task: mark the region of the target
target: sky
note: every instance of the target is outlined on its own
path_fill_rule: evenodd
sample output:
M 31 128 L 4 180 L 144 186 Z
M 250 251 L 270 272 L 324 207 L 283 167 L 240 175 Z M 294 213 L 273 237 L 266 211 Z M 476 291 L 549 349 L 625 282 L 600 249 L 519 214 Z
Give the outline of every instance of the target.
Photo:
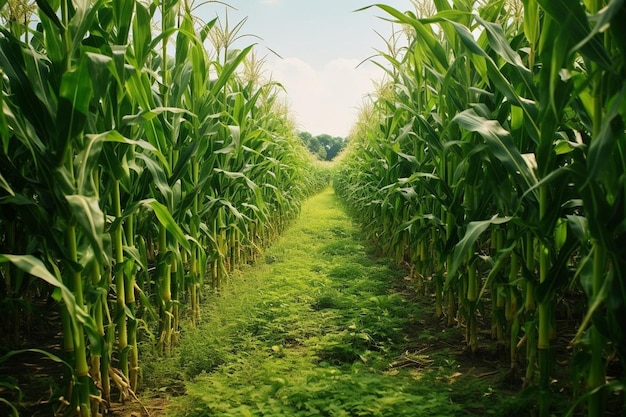
M 231 28 L 243 19 L 248 18 L 240 34 L 247 35 L 238 41 L 238 48 L 255 43 L 257 57 L 265 57 L 265 75 L 282 84 L 287 92 L 287 100 L 298 129 L 317 135 L 325 133 L 334 136 L 347 137 L 352 126 L 356 121 L 358 109 L 367 95 L 374 90 L 373 80 L 379 80 L 384 72 L 375 65 L 369 62 L 359 65 L 363 61 L 376 54 L 376 50 L 386 50 L 384 39 L 388 39 L 394 29 L 393 24 L 380 18 L 389 16 L 379 9 L 373 8 L 358 12 L 353 11 L 375 3 L 368 0 L 228 0 L 228 23 Z M 195 13 L 206 22 L 218 16 L 223 25 L 227 7 L 211 1 L 200 8 Z M 389 0 L 381 2 L 402 11 L 413 9 L 411 0 Z M 378 58 L 377 62 L 384 63 L 383 58 Z

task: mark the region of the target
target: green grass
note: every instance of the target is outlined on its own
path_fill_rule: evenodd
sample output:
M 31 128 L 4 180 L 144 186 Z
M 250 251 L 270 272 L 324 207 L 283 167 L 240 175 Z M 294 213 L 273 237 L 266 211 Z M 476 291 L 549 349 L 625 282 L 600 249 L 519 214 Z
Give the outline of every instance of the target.
M 300 218 L 264 256 L 265 261 L 235 274 L 220 296 L 205 300 L 203 324 L 183 335 L 177 359 L 166 366 L 183 372 L 186 379 L 186 395 L 171 399 L 166 415 L 177 416 L 437 416 L 472 415 L 465 412 L 463 388 L 453 394 L 449 380 L 458 370 L 457 362 L 412 352 L 420 333 L 419 326 L 431 312 L 392 289 L 405 286 L 403 271 L 374 256 L 336 200 L 331 190 L 327 190 L 305 203 Z M 484 401 L 486 405 L 494 400 L 476 393 L 479 388 L 489 394 L 489 387 L 469 383 L 473 403 Z M 455 394 L 462 402 L 453 400 Z

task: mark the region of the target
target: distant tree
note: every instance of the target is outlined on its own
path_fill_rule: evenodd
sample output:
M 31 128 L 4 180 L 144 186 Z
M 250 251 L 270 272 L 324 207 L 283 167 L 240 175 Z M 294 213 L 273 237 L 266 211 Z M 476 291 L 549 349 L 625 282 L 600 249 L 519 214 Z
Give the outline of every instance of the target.
M 315 139 L 313 137 L 310 132 L 303 131 L 298 133 L 300 138 L 308 149 L 310 143 Z
M 327 134 L 322 134 L 317 136 L 313 136 L 308 132 L 299 132 L 299 136 L 304 144 L 311 153 L 315 155 L 318 159 L 323 160 L 330 161 L 335 158 L 340 151 L 346 146 L 346 139 L 339 137 L 333 137 Z
M 333 140 L 333 139 L 330 135 L 326 134 L 321 134 L 316 137 L 319 143 L 326 148 L 330 147 L 330 145 Z
M 343 139 L 341 142 L 335 141 L 327 150 L 327 155 L 326 157 L 329 161 L 334 159 L 337 155 L 345 146 L 345 142 Z
M 315 155 L 320 159 L 324 160 L 326 156 L 326 152 L 323 153 L 323 156 L 320 155 L 320 149 L 322 149 L 320 142 L 308 132 L 299 132 L 299 136 L 309 151 L 311 153 Z

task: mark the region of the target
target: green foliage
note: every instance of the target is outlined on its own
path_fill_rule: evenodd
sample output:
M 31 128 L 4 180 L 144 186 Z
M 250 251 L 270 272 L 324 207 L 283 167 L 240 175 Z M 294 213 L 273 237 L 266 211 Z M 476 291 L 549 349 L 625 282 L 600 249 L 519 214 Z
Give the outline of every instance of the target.
M 333 137 L 327 134 L 323 134 L 316 136 L 312 136 L 309 132 L 301 131 L 298 135 L 308 150 L 319 159 L 325 161 L 332 161 L 345 147 L 347 143 L 347 139 L 339 137 Z
M 517 2 L 433 2 L 437 9 L 429 16 L 396 10 L 383 4 L 375 5 L 408 29 L 409 45 L 400 55 L 392 51 L 380 55 L 390 64 L 389 77 L 372 106 L 364 108 L 352 137 L 351 146 L 335 178 L 334 185 L 372 240 L 397 261 L 412 264 L 420 291 L 436 292 L 436 316 L 446 316 L 450 325 L 457 321 L 467 326 L 466 347 L 475 353 L 478 345 L 477 316 L 485 299 L 491 299 L 492 339 L 508 351 L 508 363 L 515 369 L 521 356 L 526 361 L 525 385 L 538 387 L 540 416 L 550 415 L 551 380 L 554 370 L 553 353 L 560 341 L 555 327 L 556 301 L 572 290 L 583 300 L 588 312 L 576 318 L 578 324 L 576 343 L 588 356 L 587 368 L 572 380 L 586 379 L 587 411 L 590 416 L 603 415 L 602 390 L 615 390 L 605 375 L 611 346 L 623 346 L 624 332 L 612 324 L 618 315 L 623 315 L 626 296 L 623 286 L 614 287 L 615 278 L 624 276 L 623 250 L 618 242 L 623 241 L 624 188 L 613 182 L 624 175 L 625 160 L 618 144 L 623 142 L 625 118 L 623 110 L 624 72 L 624 39 L 619 19 L 625 13 L 622 1 L 562 2 L 523 0 L 523 20 Z M 516 350 L 522 340 L 526 342 L 526 353 Z M 625 364 L 622 349 L 618 347 L 620 367 Z
M 403 286 L 404 272 L 368 252 L 361 235 L 338 206 L 333 194 L 328 190 L 304 203 L 302 217 L 264 255 L 271 263 L 259 264 L 238 274 L 204 313 L 204 322 L 198 329 L 183 336 L 180 353 L 180 364 L 208 363 L 206 357 L 225 362 L 189 374 L 186 396 L 172 399 L 167 415 L 208 416 L 413 416 L 471 415 L 472 409 L 488 409 L 494 397 L 503 403 L 520 405 L 519 401 L 484 384 L 478 385 L 469 380 L 451 386 L 447 379 L 459 369 L 450 354 L 443 351 L 437 364 L 425 355 L 409 354 L 412 345 L 408 335 L 422 332 L 417 324 L 428 312 L 394 290 L 394 286 Z M 427 368 L 394 367 L 393 363 L 405 356 Z M 327 250 L 344 246 L 351 249 L 337 252 Z M 465 405 L 469 398 L 473 400 L 471 409 Z
M 553 351 L 562 352 L 561 332 L 576 332 L 575 344 L 588 354 L 586 368 L 579 367 L 574 381 L 585 380 L 586 411 L 591 416 L 604 415 L 602 396 L 616 388 L 605 375 L 615 346 L 620 367 L 624 365 L 624 331 L 615 321 L 625 313 L 626 293 L 622 279 L 626 273 L 623 253 L 625 188 L 615 179 L 624 177 L 624 105 L 624 39 L 620 21 L 625 12 L 623 1 L 597 1 L 581 2 L 526 0 L 519 2 L 434 1 L 433 15 L 420 15 L 426 8 L 404 13 L 384 4 L 374 5 L 403 26 L 409 39 L 407 48 L 380 53 L 389 78 L 370 105 L 365 106 L 351 136 L 351 143 L 333 181 L 337 192 L 384 253 L 412 267 L 419 290 L 436 295 L 436 316 L 467 326 L 466 349 L 477 352 L 479 337 L 477 321 L 489 313 L 494 344 L 507 351 L 508 363 L 514 370 L 522 360 L 525 366 L 524 384 L 539 392 L 539 416 L 551 414 L 551 382 L 555 372 Z M 557 300 L 573 296 L 587 311 L 571 321 L 573 329 L 556 329 Z M 572 360 L 567 354 L 556 361 Z M 624 383 L 623 371 L 616 377 Z M 517 350 L 524 341 L 526 350 Z
M 1 2 L 3 17 L 11 22 L 0 30 L 0 72 L 3 76 L 0 123 L 0 305 L 9 305 L 6 300 L 21 299 L 24 304 L 33 303 L 34 294 L 50 294 L 62 313 L 63 345 L 57 348 L 69 353 L 75 378 L 67 378 L 66 408 L 55 411 L 69 415 L 103 414 L 103 406 L 111 401 L 111 367 L 118 368 L 132 390 L 137 390 L 140 380 L 140 348 L 157 351 L 144 354 L 169 357 L 175 347 L 187 312 L 193 326 L 198 320 L 203 292 L 219 289 L 235 267 L 250 262 L 297 217 L 302 200 L 326 185 L 330 176 L 308 159 L 285 107 L 278 102 L 278 85 L 240 75 L 253 55 L 253 45 L 239 50 L 229 47 L 244 23 L 230 27 L 196 21 L 188 4 L 181 1 L 144 2 L 119 0 L 87 2 L 37 1 L 37 22 L 29 22 L 30 2 Z M 6 334 L 20 334 L 18 317 L 8 317 L 5 323 L 16 323 Z M 206 37 L 223 40 L 212 51 L 205 48 Z M 156 21 L 160 25 L 158 34 L 152 33 Z M 216 365 L 198 363 L 202 370 Z

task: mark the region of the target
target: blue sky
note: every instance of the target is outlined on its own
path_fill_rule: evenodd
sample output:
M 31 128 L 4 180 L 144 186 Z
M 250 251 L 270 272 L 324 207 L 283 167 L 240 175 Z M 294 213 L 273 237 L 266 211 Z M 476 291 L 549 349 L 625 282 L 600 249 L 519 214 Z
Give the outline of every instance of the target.
M 385 49 L 385 44 L 376 31 L 388 39 L 393 29 L 392 24 L 379 18 L 386 15 L 382 10 L 374 8 L 359 12 L 352 12 L 375 2 L 364 0 L 229 0 L 228 19 L 231 27 L 244 18 L 248 19 L 241 33 L 255 35 L 262 39 L 246 37 L 241 40 L 242 46 L 257 42 L 256 52 L 261 57 L 265 56 L 267 75 L 284 85 L 288 93 L 287 99 L 299 128 L 315 135 L 326 133 L 336 136 L 347 136 L 356 119 L 357 110 L 368 92 L 373 90 L 372 79 L 381 79 L 382 71 L 370 62 L 356 68 L 359 63 L 376 53 L 375 49 Z M 226 6 L 211 2 L 201 7 L 196 13 L 206 21 L 219 16 L 223 22 Z M 414 8 L 410 0 L 390 0 L 382 2 L 403 11 Z M 277 57 L 268 50 L 274 51 L 282 57 Z

